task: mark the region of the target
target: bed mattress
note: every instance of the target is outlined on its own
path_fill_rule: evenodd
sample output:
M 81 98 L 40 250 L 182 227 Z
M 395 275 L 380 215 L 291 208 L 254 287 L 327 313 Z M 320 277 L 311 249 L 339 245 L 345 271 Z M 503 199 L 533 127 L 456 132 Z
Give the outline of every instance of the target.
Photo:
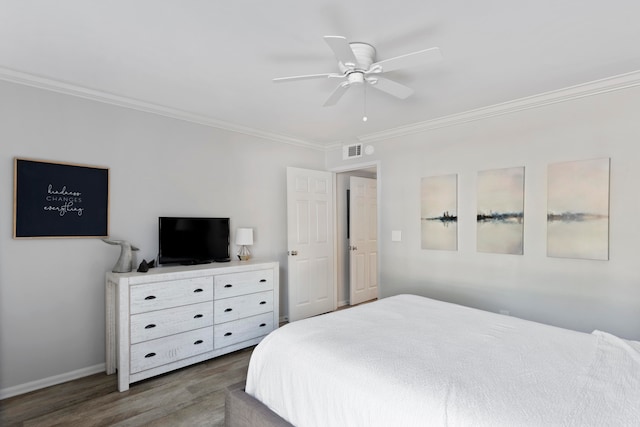
M 246 392 L 295 426 L 526 426 L 640 426 L 640 342 L 624 340 L 604 332 L 582 333 L 412 295 L 398 295 L 360 306 L 288 324 L 267 336 L 254 350 L 248 370 Z

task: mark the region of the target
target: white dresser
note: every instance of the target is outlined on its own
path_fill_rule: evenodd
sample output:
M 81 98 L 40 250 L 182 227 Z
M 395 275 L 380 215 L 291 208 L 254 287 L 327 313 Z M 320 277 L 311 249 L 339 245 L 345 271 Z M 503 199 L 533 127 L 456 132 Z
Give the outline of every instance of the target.
M 154 268 L 145 273 L 106 273 L 106 374 L 118 373 L 118 391 L 127 391 L 131 383 L 256 344 L 267 334 L 279 326 L 279 266 L 277 262 L 234 261 L 226 263 Z

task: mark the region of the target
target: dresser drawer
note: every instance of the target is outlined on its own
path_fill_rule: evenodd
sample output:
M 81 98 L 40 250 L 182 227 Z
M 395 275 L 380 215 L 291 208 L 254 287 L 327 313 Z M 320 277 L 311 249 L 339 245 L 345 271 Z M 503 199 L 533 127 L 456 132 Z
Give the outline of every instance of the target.
M 215 299 L 225 298 L 252 293 L 268 290 L 272 290 L 274 286 L 273 281 L 273 270 L 261 270 L 248 272 L 228 274 L 218 275 L 214 277 L 215 289 Z
M 218 324 L 235 320 L 242 318 L 273 311 L 273 291 L 270 290 L 262 292 L 223 299 L 214 300 L 214 323 Z
M 213 350 L 213 327 L 208 327 L 200 329 L 132 345 L 130 355 L 130 372 L 135 373 Z
M 136 343 L 205 327 L 213 325 L 213 302 L 209 301 L 203 303 L 187 305 L 169 309 L 154 311 L 132 315 L 130 325 L 131 343 Z
M 214 325 L 214 342 L 216 350 L 221 348 L 265 335 L 274 330 L 273 313 L 267 313 L 250 317 L 218 325 Z
M 133 314 L 155 310 L 159 310 L 177 306 L 209 301 L 213 299 L 213 282 L 212 277 L 199 277 L 199 278 L 176 280 L 151 283 L 140 285 L 131 286 L 130 291 L 130 313 Z

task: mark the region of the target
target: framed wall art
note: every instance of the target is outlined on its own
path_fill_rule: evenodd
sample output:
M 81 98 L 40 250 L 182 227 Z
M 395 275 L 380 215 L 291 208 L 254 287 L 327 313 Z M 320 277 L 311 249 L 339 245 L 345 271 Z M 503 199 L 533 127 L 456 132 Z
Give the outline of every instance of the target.
M 548 168 L 547 238 L 547 256 L 552 257 L 603 260 L 609 260 L 609 193 L 610 159 L 606 158 L 550 164 Z
M 478 172 L 477 203 L 477 252 L 512 254 L 523 255 L 524 224 L 524 167 L 512 167 L 514 168 L 497 169 Z
M 52 162 L 20 158 L 14 158 L 14 238 L 46 238 L 109 237 L 109 168 L 75 164 Z
M 427 249 L 447 250 L 456 251 L 457 249 L 457 174 L 446 175 L 422 178 L 421 183 L 421 249 Z

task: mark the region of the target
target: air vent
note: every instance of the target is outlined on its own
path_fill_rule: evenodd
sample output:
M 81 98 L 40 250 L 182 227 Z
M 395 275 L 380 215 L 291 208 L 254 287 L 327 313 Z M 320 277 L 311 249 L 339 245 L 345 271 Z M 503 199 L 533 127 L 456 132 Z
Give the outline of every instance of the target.
M 362 145 L 363 144 L 359 143 L 358 144 L 354 144 L 345 146 L 343 148 L 343 159 L 350 159 L 355 158 L 362 157 Z

